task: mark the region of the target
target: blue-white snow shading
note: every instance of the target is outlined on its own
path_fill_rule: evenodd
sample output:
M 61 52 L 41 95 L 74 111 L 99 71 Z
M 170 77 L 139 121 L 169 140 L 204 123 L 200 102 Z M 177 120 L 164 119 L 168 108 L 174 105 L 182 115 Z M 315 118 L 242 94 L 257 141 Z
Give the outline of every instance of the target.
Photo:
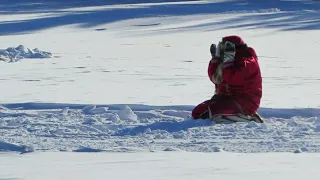
M 35 59 L 50 58 L 52 57 L 52 53 L 44 51 L 41 50 L 37 48 L 31 49 L 24 47 L 26 46 L 20 45 L 16 47 L 10 47 L 6 49 L 0 50 L 0 61 L 9 62 L 16 62 L 22 60 L 20 59 L 30 58 Z
M 144 133 L 148 132 L 149 133 L 153 130 L 162 130 L 170 133 L 174 132 L 183 131 L 189 130 L 187 129 L 192 128 L 198 127 L 215 125 L 215 123 L 211 121 L 205 120 L 191 120 L 193 119 L 185 120 L 180 120 L 170 119 L 166 121 L 155 122 L 150 124 L 137 126 L 132 128 L 128 128 L 118 131 L 115 135 L 121 136 L 128 135 L 137 135 L 140 133 Z
M 204 31 L 214 28 L 225 28 L 223 29 L 247 27 L 248 28 L 278 28 L 284 30 L 319 30 L 319 22 L 317 19 L 319 16 L 318 10 L 320 5 L 319 1 L 291 1 L 273 0 L 265 1 L 249 0 L 247 1 L 236 0 L 232 1 L 209 1 L 198 3 L 196 2 L 183 4 L 167 3 L 152 5 L 129 6 L 112 9 L 103 9 L 88 11 L 84 11 L 80 9 L 78 13 L 58 13 L 53 15 L 30 19 L 23 21 L 16 21 L 0 23 L 0 34 L 6 35 L 31 33 L 36 31 L 64 26 L 71 25 L 78 25 L 82 28 L 90 28 L 105 24 L 138 18 L 166 16 L 180 16 L 219 13 L 232 13 L 236 12 L 240 13 L 251 12 L 255 14 L 249 15 L 243 15 L 227 21 L 223 19 L 219 22 L 202 23 L 198 25 L 189 27 L 185 27 L 171 30 L 184 30 L 194 28 L 198 28 Z M 85 0 L 80 2 L 76 1 L 70 1 L 54 0 L 53 2 L 39 3 L 34 2 L 31 7 L 28 3 L 13 2 L 9 1 L 2 3 L 3 6 L 1 10 L 3 14 L 15 14 L 20 11 L 33 13 L 46 12 L 58 12 L 66 8 L 75 8 L 95 6 L 101 6 L 113 4 L 139 3 L 152 2 L 154 3 L 166 1 L 164 0 L 150 0 L 99 1 Z M 297 15 L 294 11 L 299 11 L 302 9 L 306 10 Z M 236 23 L 240 22 L 249 22 L 240 25 Z M 268 12 L 275 12 L 271 14 L 263 14 Z
M 72 151 L 75 152 L 103 152 L 103 150 L 99 149 L 89 148 L 91 147 L 84 147 L 82 146 L 77 149 Z
M 33 152 L 34 150 L 34 148 L 30 146 L 22 145 L 18 145 L 9 143 L 2 141 L 0 141 L 0 152 L 3 151 L 1 152 L 6 152 L 11 151 L 23 153 Z

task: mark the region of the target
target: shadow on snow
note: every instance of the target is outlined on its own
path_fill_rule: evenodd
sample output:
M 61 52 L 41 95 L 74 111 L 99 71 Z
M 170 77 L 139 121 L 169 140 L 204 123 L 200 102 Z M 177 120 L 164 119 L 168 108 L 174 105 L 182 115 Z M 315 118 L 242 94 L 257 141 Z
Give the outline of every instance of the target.
M 178 16 L 204 14 L 210 14 L 230 12 L 259 12 L 270 9 L 277 9 L 281 10 L 280 12 L 266 13 L 252 13 L 249 15 L 243 14 L 227 20 L 222 20 L 219 22 L 199 24 L 195 27 L 208 31 L 212 31 L 216 29 L 237 28 L 278 28 L 281 30 L 320 30 L 320 24 L 319 13 L 320 1 L 284 1 L 276 0 L 264 1 L 250 0 L 248 1 L 240 0 L 225 2 L 189 3 L 185 4 L 153 4 L 122 6 L 115 8 L 110 7 L 101 9 L 89 10 L 78 10 L 76 11 L 65 8 L 72 8 L 96 6 L 100 6 L 113 4 L 130 3 L 135 3 L 138 1 L 130 0 L 126 0 L 119 3 L 114 0 L 108 2 L 99 0 L 94 1 L 84 0 L 70 1 L 54 0 L 43 2 L 39 0 L 17 0 L 14 2 L 8 0 L 1 3 L 0 8 L 0 15 L 35 13 L 56 13 L 53 15 L 47 16 L 43 16 L 33 19 L 5 21 L 0 22 L 0 35 L 5 35 L 27 33 L 45 29 L 68 25 L 77 25 L 81 28 L 89 28 L 118 21 L 139 18 L 166 16 Z M 138 2 L 151 2 L 153 1 L 141 0 Z M 178 30 L 183 30 L 191 27 L 185 27 Z
M 316 108 L 267 108 L 261 107 L 258 111 L 260 115 L 266 118 L 287 118 L 285 119 L 291 118 L 297 116 L 308 118 L 309 117 L 320 117 L 320 109 Z M 29 103 L 20 103 L 2 104 L 2 106 L 9 109 L 32 110 L 58 109 L 62 109 L 67 107 L 73 109 L 82 109 L 87 106 L 91 105 L 93 104 L 77 104 L 55 103 L 35 103 L 31 102 Z M 127 105 L 134 111 L 141 111 L 160 110 L 164 110 L 187 111 L 191 111 L 195 107 L 191 105 L 162 106 L 153 106 L 141 104 L 100 104 L 102 105 L 96 105 L 96 107 L 108 107 L 108 110 L 118 110 L 122 109 L 126 105 Z

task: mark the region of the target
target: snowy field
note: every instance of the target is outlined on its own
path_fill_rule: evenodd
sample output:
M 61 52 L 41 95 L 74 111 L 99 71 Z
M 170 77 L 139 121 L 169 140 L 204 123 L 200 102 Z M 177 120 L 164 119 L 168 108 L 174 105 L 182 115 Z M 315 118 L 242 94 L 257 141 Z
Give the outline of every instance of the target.
M 210 179 L 214 178 L 229 179 L 261 179 L 319 179 L 318 167 L 320 155 L 320 75 L 318 68 L 320 37 L 320 1 L 284 1 L 276 0 L 262 1 L 220 0 L 177 2 L 125 0 L 109 2 L 81 0 L 67 1 L 53 0 L 43 3 L 37 0 L 3 1 L 0 8 L 0 180 L 17 179 L 99 179 L 103 177 L 119 179 Z M 207 66 L 210 59 L 209 49 L 210 43 L 216 43 L 224 36 L 238 34 L 257 51 L 263 78 L 263 97 L 259 112 L 266 120 L 265 124 L 247 123 L 221 124 L 205 121 L 195 121 L 189 118 L 192 107 L 213 96 L 214 88 L 207 76 Z
M 287 153 L 257 154 L 249 154 L 228 153 L 224 152 L 220 153 L 196 153 L 174 152 L 139 153 L 81 153 L 57 152 L 55 153 L 50 152 L 46 153 L 41 153 L 27 154 L 20 157 L 9 153 L 5 157 L 1 156 L 5 161 L 1 163 L 0 175 L 4 177 L 0 180 L 20 180 L 24 179 L 37 180 L 43 180 L 72 179 L 77 180 L 100 179 L 138 180 L 143 179 L 169 180 L 180 179 L 186 180 L 203 179 L 216 179 L 231 180 L 235 179 L 246 180 L 254 180 L 258 179 L 265 180 L 275 179 L 280 180 L 290 177 L 290 180 L 299 180 L 303 179 L 314 180 L 319 180 L 319 172 L 320 158 L 319 154 L 291 154 Z

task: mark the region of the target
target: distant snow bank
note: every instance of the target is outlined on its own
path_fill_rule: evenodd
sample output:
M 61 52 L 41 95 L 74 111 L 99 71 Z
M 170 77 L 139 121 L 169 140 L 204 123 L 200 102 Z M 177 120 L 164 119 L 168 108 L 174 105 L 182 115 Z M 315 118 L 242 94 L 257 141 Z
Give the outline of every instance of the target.
M 29 58 L 50 58 L 52 57 L 52 53 L 43 51 L 38 49 L 39 48 L 29 49 L 22 45 L 17 46 L 19 47 L 10 47 L 6 49 L 0 50 L 0 61 L 9 62 L 16 62 L 22 60 L 20 59 Z

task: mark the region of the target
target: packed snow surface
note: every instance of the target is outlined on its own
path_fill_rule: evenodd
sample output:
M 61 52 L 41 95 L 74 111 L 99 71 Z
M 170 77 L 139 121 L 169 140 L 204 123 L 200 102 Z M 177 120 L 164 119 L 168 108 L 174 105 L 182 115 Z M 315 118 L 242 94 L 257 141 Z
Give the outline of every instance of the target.
M 306 152 L 320 152 L 320 110 L 304 109 L 304 117 L 299 116 L 299 111 L 287 109 L 280 110 L 262 109 L 260 113 L 266 116 L 266 123 L 262 124 L 253 122 L 247 123 L 219 124 L 206 120 L 193 120 L 190 116 L 191 107 L 174 106 L 170 107 L 156 107 L 137 105 L 118 105 L 101 106 L 94 105 L 50 104 L 14 104 L 8 105 L 11 109 L 3 107 L 0 114 L 0 142 L 0 151 L 15 151 L 23 153 L 33 151 L 65 151 L 98 152 L 102 151 L 109 152 L 125 152 L 135 150 L 148 152 L 153 151 L 165 151 L 176 150 L 196 152 L 215 152 L 221 150 L 231 152 L 293 152 L 297 151 Z M 285 112 L 285 116 L 281 113 Z
M 194 153 L 177 151 L 171 152 L 161 152 L 143 153 L 134 151 L 136 153 L 86 153 L 54 152 L 25 154 L 21 156 L 14 154 L 0 154 L 1 164 L 0 178 L 3 180 L 44 180 L 70 179 L 79 180 L 98 179 L 137 180 L 141 179 L 168 180 L 174 180 L 178 179 L 189 180 L 199 179 L 208 180 L 215 179 L 232 180 L 236 179 L 245 180 L 256 180 L 257 178 L 262 180 L 279 179 L 302 180 L 300 179 L 319 180 L 319 174 L 320 158 L 319 154 L 307 153 L 302 154 L 286 153 L 270 153 L 244 154 L 223 152 L 211 153 Z

